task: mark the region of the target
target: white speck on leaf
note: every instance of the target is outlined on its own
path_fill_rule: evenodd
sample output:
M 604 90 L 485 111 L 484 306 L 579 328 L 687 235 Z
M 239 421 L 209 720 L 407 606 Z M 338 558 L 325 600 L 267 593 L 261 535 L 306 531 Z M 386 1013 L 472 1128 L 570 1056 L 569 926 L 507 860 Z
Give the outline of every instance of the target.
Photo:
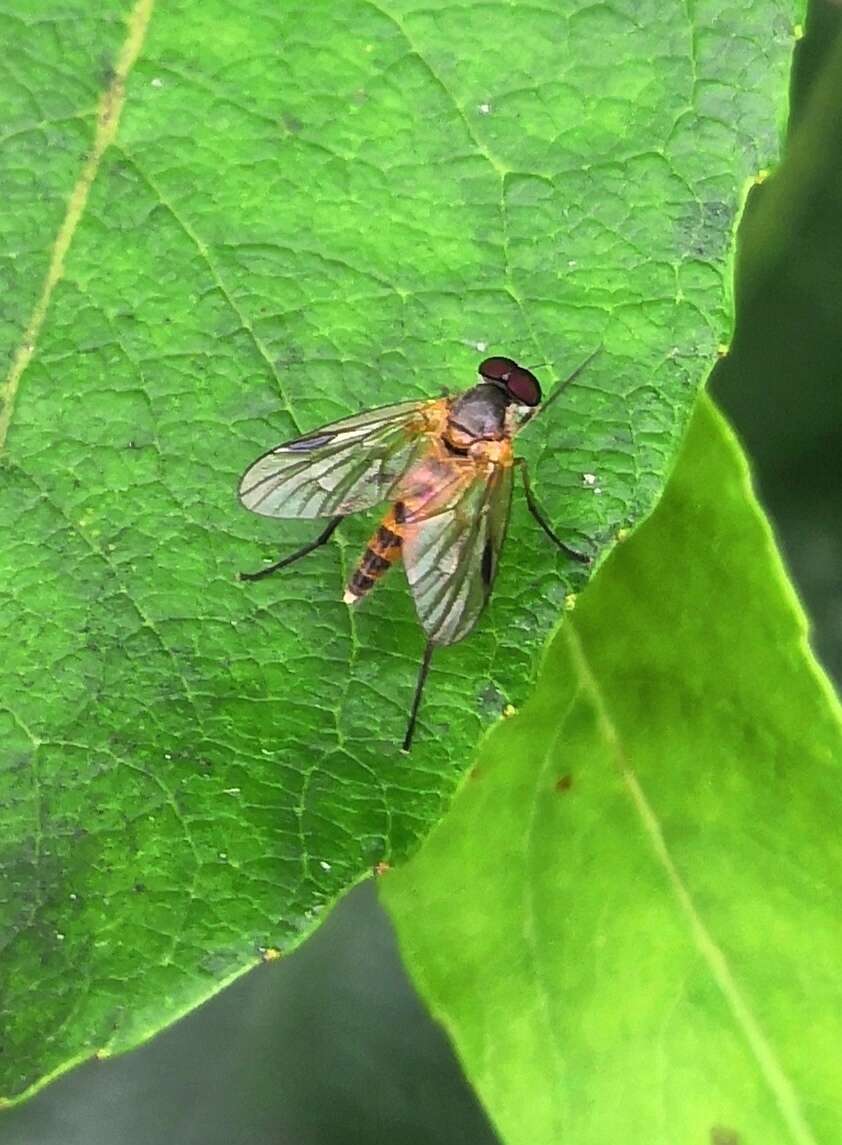
M 587 487 L 592 487 L 596 486 L 597 478 L 596 474 L 590 473 L 582 473 L 582 479 L 583 485 Z
M 150 82 L 150 86 L 157 89 L 161 88 L 163 85 L 163 81 L 158 77 L 154 77 Z
M 332 869 L 330 863 L 324 860 L 319 860 L 319 866 L 325 871 L 329 871 Z
M 480 114 L 486 115 L 491 113 L 491 105 L 488 103 L 481 103 L 478 107 Z
M 475 343 L 475 347 L 478 352 L 483 353 L 487 350 L 488 344 L 484 341 L 478 341 Z

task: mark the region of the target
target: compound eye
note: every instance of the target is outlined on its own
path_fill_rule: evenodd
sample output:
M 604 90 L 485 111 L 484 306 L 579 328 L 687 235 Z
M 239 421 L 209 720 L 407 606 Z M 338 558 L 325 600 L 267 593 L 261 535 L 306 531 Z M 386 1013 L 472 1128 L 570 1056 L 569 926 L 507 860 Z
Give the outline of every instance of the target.
M 508 375 L 514 370 L 520 369 L 513 360 L 503 357 L 491 357 L 482 361 L 478 369 L 480 376 L 492 381 L 506 381 Z
M 510 371 L 506 381 L 506 388 L 512 399 L 521 404 L 528 406 L 536 406 L 540 403 L 542 395 L 540 385 L 536 377 L 529 370 L 515 365 L 514 369 Z

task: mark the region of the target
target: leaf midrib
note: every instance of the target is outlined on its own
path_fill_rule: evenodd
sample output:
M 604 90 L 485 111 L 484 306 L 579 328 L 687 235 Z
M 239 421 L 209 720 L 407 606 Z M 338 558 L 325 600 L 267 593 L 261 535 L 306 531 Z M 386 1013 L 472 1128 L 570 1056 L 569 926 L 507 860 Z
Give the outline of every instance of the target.
M 746 1043 L 796 1145 L 818 1145 L 804 1116 L 793 1084 L 780 1063 L 772 1046 L 742 993 L 727 958 L 706 925 L 670 853 L 658 818 L 633 768 L 581 640 L 575 629 L 575 617 L 561 628 L 577 670 L 581 686 L 591 699 L 603 739 L 614 758 L 626 790 L 659 866 L 689 927 L 693 942 L 724 999 Z M 746 496 L 753 503 L 753 494 L 743 473 Z
M 154 6 L 155 0 L 137 0 L 127 21 L 127 35 L 118 53 L 111 82 L 103 91 L 98 102 L 94 136 L 92 146 L 68 198 L 66 211 L 52 245 L 46 275 L 20 342 L 13 355 L 10 369 L 0 388 L 0 452 L 4 447 L 10 426 L 20 381 L 34 354 L 50 305 L 54 291 L 64 274 L 64 263 L 77 229 L 84 215 L 90 192 L 99 170 L 103 156 L 115 139 L 125 101 L 126 82 L 142 48 Z

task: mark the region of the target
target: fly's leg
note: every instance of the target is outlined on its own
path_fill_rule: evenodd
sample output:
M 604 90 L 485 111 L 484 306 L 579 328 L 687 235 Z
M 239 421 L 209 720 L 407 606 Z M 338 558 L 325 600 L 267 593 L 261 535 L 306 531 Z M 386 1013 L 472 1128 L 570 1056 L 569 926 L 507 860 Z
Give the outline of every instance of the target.
M 532 489 L 525 460 L 521 458 L 516 458 L 515 462 L 521 473 L 527 505 L 530 512 L 545 533 L 556 546 L 570 558 L 584 564 L 591 564 L 591 557 L 568 546 L 559 538 L 545 517 L 536 499 Z
M 429 671 L 434 645 L 432 641 L 427 641 L 417 681 L 409 719 L 402 747 L 403 751 L 408 753 L 411 747 L 421 700 L 427 676 Z
M 340 515 L 331 519 L 329 523 L 318 537 L 290 555 L 254 573 L 239 572 L 239 579 L 245 581 L 253 581 L 261 579 L 291 564 L 326 543 L 344 518 Z

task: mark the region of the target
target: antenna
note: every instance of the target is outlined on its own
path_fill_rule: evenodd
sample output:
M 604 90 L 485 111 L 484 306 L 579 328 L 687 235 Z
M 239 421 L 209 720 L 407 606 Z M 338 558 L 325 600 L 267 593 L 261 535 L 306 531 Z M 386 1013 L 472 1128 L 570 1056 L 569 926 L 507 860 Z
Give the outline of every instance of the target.
M 601 343 L 568 377 L 558 384 L 544 403 L 539 408 L 543 410 L 547 409 L 569 385 L 573 383 L 576 379 L 597 356 L 602 352 L 604 345 Z

